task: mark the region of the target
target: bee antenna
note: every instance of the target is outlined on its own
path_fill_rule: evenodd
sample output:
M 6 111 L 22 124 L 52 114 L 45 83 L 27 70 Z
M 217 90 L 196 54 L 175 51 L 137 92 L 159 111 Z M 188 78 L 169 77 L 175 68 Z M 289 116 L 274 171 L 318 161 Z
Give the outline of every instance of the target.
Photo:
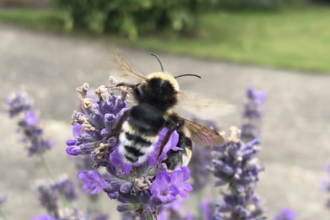
M 181 74 L 183 75 L 179 75 L 173 78 L 177 78 L 185 76 L 194 76 L 200 78 L 201 78 L 201 76 L 194 74 Z
M 164 69 L 159 57 L 155 54 L 154 53 L 150 54 L 158 59 L 156 60 L 158 60 L 162 70 L 163 73 L 164 71 Z

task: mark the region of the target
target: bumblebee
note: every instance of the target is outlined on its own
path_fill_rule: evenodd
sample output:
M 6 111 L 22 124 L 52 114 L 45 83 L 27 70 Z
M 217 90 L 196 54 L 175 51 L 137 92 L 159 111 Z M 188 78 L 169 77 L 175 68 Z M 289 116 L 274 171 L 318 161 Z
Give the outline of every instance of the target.
M 161 66 L 162 72 L 156 72 L 146 76 L 134 68 L 126 58 L 120 54 L 116 54 L 115 59 L 116 65 L 122 76 L 138 79 L 140 82 L 136 84 L 132 84 L 123 82 L 117 84 L 116 87 L 125 87 L 130 88 L 134 99 L 138 103 L 123 114 L 111 135 L 118 135 L 120 140 L 119 151 L 124 157 L 126 162 L 133 164 L 137 162 L 142 163 L 146 161 L 149 154 L 154 152 L 154 143 L 159 142 L 159 137 L 158 133 L 166 126 L 167 132 L 161 143 L 158 158 L 160 155 L 165 145 L 169 139 L 173 131 L 177 131 L 179 135 L 178 147 L 182 148 L 182 151 L 169 151 L 163 162 L 167 164 L 168 169 L 172 170 L 183 165 L 188 165 L 192 154 L 192 141 L 201 146 L 212 146 L 224 144 L 224 138 L 214 130 L 195 123 L 181 117 L 172 110 L 174 106 L 178 103 L 179 97 L 183 95 L 176 78 L 189 75 L 198 77 L 197 75 L 189 74 L 180 75 L 175 77 L 165 72 L 159 58 L 153 54 L 158 60 Z

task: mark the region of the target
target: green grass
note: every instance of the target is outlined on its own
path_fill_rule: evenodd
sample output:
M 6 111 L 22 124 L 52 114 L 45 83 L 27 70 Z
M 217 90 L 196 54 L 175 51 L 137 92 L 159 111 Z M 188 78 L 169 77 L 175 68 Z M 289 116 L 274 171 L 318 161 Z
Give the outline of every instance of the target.
M 111 36 L 104 36 L 111 42 L 134 47 L 151 50 L 200 57 L 224 60 L 232 62 L 253 64 L 257 65 L 317 72 L 325 72 L 330 73 L 330 8 L 312 7 L 307 8 L 285 10 L 277 12 L 240 12 L 232 13 L 223 11 L 210 13 L 201 16 L 199 23 L 200 25 L 196 37 L 142 37 L 135 41 L 128 40 L 121 37 Z M 21 10 L 17 11 L 0 12 L 0 20 L 21 24 L 42 29 L 60 30 L 60 24 L 58 15 L 52 11 L 34 11 Z

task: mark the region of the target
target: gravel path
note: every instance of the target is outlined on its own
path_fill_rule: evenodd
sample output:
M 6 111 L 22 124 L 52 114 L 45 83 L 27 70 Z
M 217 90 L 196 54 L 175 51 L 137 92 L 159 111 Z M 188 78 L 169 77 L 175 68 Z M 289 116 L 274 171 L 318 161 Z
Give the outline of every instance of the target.
M 180 79 L 181 88 L 195 91 L 214 98 L 222 98 L 238 106 L 238 111 L 225 117 L 218 118 L 221 128 L 227 128 L 231 125 L 239 125 L 239 115 L 242 109 L 241 105 L 246 87 L 252 85 L 267 93 L 267 108 L 265 114 L 262 137 L 263 150 L 259 158 L 266 168 L 259 185 L 258 191 L 269 214 L 269 220 L 282 207 L 289 206 L 298 211 L 300 219 L 325 220 L 330 218 L 323 206 L 328 196 L 319 191 L 320 179 L 326 173 L 320 168 L 330 156 L 329 140 L 330 120 L 330 110 L 326 101 L 330 99 L 330 77 L 323 75 L 317 75 L 247 66 L 162 54 L 158 54 L 161 58 L 165 68 L 176 74 L 183 73 L 194 73 L 202 76 L 201 80 L 189 77 Z M 106 83 L 111 70 L 110 61 L 110 45 L 87 38 L 77 38 L 34 32 L 0 23 L 0 77 L 1 99 L 24 84 L 27 90 L 35 99 L 35 108 L 40 109 L 49 134 L 58 142 L 55 149 L 47 155 L 56 174 L 67 172 L 74 177 L 76 172 L 70 160 L 65 154 L 65 140 L 71 135 L 69 122 L 73 110 L 78 104 L 77 96 L 74 88 L 88 81 L 93 88 Z M 38 158 L 27 158 L 26 155 L 16 143 L 17 136 L 13 134 L 14 124 L 1 112 L 0 141 L 0 193 L 7 193 L 9 198 L 3 209 L 11 219 L 28 219 L 42 212 L 33 194 L 29 190 L 36 178 L 46 175 Z M 139 69 L 147 73 L 160 69 L 157 61 L 148 52 L 122 48 L 123 51 Z M 109 202 L 105 200 L 103 207 L 110 207 Z

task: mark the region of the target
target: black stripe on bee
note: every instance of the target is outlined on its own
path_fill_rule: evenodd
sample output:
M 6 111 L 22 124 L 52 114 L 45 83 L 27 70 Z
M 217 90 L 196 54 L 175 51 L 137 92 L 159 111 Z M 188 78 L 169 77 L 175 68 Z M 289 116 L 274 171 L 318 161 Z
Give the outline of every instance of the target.
M 130 146 L 124 146 L 124 147 L 127 152 L 128 153 L 134 155 L 136 157 L 144 156 L 144 153 L 142 152 L 138 149 L 134 147 Z
M 132 163 L 134 163 L 138 161 L 138 158 L 128 154 L 125 154 L 125 156 L 126 160 L 127 160 Z
M 131 134 L 127 132 L 125 132 L 125 137 L 126 135 L 127 140 L 134 141 L 136 143 L 137 143 L 142 147 L 148 147 L 153 144 L 151 142 L 144 139 L 139 136 L 140 135 L 135 134 Z

